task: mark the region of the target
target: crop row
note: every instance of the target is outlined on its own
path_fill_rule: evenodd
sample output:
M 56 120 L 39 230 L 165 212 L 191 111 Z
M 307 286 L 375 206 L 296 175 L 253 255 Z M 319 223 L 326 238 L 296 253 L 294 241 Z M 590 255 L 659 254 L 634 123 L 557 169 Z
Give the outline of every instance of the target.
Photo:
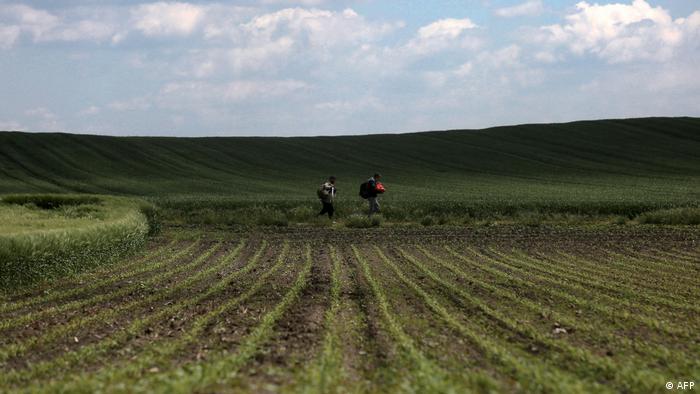
M 207 242 L 203 240 L 181 244 L 161 257 L 146 253 L 142 264 L 131 264 L 79 287 L 43 300 L 40 295 L 3 306 L 10 317 L 3 330 L 7 333 L 21 332 L 23 326 L 80 310 L 88 311 L 0 346 L 0 362 L 7 364 L 0 373 L 0 388 L 61 392 L 214 392 L 245 386 L 251 372 L 266 368 L 265 354 L 279 345 L 273 342 L 284 318 L 304 309 L 299 297 L 319 297 L 328 301 L 313 304 L 324 305 L 321 334 L 304 345 L 309 347 L 299 370 L 286 369 L 277 373 L 287 379 L 284 390 L 312 393 L 346 392 L 348 382 L 358 382 L 359 391 L 461 392 L 484 391 L 567 392 L 660 392 L 669 378 L 694 375 L 700 365 L 691 355 L 699 349 L 692 341 L 697 320 L 691 279 L 674 286 L 671 277 L 644 275 L 635 270 L 639 265 L 650 272 L 692 273 L 695 256 L 692 251 L 627 251 L 599 248 L 589 255 L 568 251 L 521 250 L 495 246 L 407 244 L 331 244 L 314 253 L 308 243 L 249 241 Z M 94 329 L 105 334 L 98 339 L 68 346 L 62 344 L 76 332 L 87 333 Z M 347 315 L 356 295 L 363 294 L 368 309 L 357 316 Z M 430 344 L 436 342 L 446 347 L 453 341 L 464 356 Z M 136 278 L 153 291 L 140 293 L 129 278 Z M 288 368 L 298 361 L 287 353 L 280 361 Z M 683 324 L 671 324 L 671 315 L 687 317 Z M 233 341 L 224 340 L 218 329 L 233 333 Z M 460 367 L 457 357 L 478 359 Z M 368 364 L 366 369 L 357 368 L 358 356 Z M 352 342 L 364 343 L 360 357 Z M 101 289 L 117 286 L 117 291 L 101 294 Z M 377 353 L 377 357 L 364 355 L 364 349 Z M 326 282 L 329 288 L 309 285 Z M 175 319 L 180 323 L 168 329 Z

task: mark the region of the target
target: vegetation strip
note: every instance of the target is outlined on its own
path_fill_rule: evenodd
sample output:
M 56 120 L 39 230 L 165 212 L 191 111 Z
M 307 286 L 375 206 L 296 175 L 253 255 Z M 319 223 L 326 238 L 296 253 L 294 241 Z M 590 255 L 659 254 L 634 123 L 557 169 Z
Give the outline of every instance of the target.
M 665 251 L 654 247 L 651 251 L 658 253 L 664 254 L 670 257 L 676 257 L 680 256 L 686 259 L 690 262 L 696 264 L 700 263 L 700 250 L 694 250 L 696 251 L 680 248 L 675 248 L 669 251 Z
M 148 261 L 154 261 L 154 257 L 161 255 L 167 250 L 173 249 L 178 240 L 174 239 L 169 242 L 147 251 L 139 256 L 134 258 L 129 261 L 122 261 L 111 264 L 101 266 L 95 269 L 78 274 L 45 282 L 40 282 L 22 289 L 19 289 L 5 295 L 9 300 L 0 305 L 0 312 L 4 312 L 6 308 L 24 302 L 31 301 L 36 298 L 42 298 L 55 293 L 60 293 L 73 290 L 96 278 L 107 278 L 102 280 L 107 280 L 120 271 L 127 271 Z
M 546 275 L 566 282 L 569 287 L 579 290 L 589 292 L 594 288 L 599 289 L 593 293 L 594 297 L 605 300 L 611 303 L 622 305 L 632 310 L 636 309 L 647 314 L 648 316 L 637 314 L 642 317 L 654 318 L 665 312 L 675 316 L 675 313 L 658 309 L 660 305 L 676 309 L 699 309 L 691 305 L 678 305 L 668 300 L 659 299 L 637 291 L 630 291 L 620 287 L 613 287 L 589 276 L 582 277 L 571 270 L 565 270 L 550 262 L 515 251 L 511 251 L 512 255 L 503 253 L 490 248 L 491 252 L 509 261 L 525 265 Z M 604 293 L 601 289 L 613 294 Z M 658 305 L 653 305 L 654 301 Z
M 313 263 L 310 246 L 306 243 L 304 255 L 306 260 L 294 283 L 281 300 L 272 310 L 263 316 L 259 325 L 254 328 L 252 332 L 245 337 L 234 354 L 222 354 L 212 360 L 199 364 L 184 366 L 170 372 L 156 375 L 151 379 L 139 381 L 136 391 L 174 393 L 183 393 L 200 392 L 213 385 L 225 385 L 229 379 L 236 376 L 239 369 L 252 357 L 259 352 L 260 348 L 270 337 L 274 330 L 274 326 L 282 316 L 298 298 L 308 283 Z
M 156 313 L 135 321 L 129 326 L 115 335 L 100 342 L 83 347 L 73 352 L 66 353 L 55 359 L 31 365 L 27 369 L 10 373 L 4 378 L 14 383 L 28 382 L 48 373 L 75 367 L 83 364 L 102 355 L 111 349 L 117 348 L 122 342 L 130 337 L 141 334 L 144 329 L 155 322 L 181 310 L 195 305 L 213 295 L 220 292 L 234 280 L 249 272 L 257 266 L 267 246 L 267 242 L 264 240 L 254 255 L 242 269 L 233 271 L 208 288 L 206 291 L 186 300 L 180 301 L 160 310 Z M 223 260 L 227 264 L 236 257 L 233 252 Z
M 189 344 L 194 343 L 212 320 L 223 313 L 230 310 L 249 298 L 256 293 L 267 283 L 267 279 L 281 268 L 284 264 L 286 255 L 288 251 L 288 244 L 285 243 L 274 265 L 255 280 L 249 289 L 240 295 L 228 300 L 205 314 L 197 316 L 189 330 L 175 340 L 161 344 L 151 344 L 147 349 L 143 349 L 136 359 L 114 364 L 91 375 L 84 373 L 66 381 L 57 382 L 58 391 L 98 391 L 106 386 L 122 381 L 134 375 L 139 375 L 146 370 L 160 363 L 167 363 L 168 358 L 175 354 Z M 217 285 L 218 289 L 213 292 L 209 292 L 197 301 L 200 302 L 210 295 L 222 290 L 231 280 L 222 280 Z
M 441 278 L 422 263 L 399 247 L 397 247 L 399 253 L 432 280 L 482 311 L 486 315 L 502 324 L 510 330 L 521 334 L 532 339 L 547 348 L 556 349 L 567 354 L 567 365 L 573 364 L 578 367 L 572 369 L 572 373 L 583 372 L 586 378 L 593 379 L 604 377 L 606 379 L 614 379 L 618 385 L 626 390 L 644 387 L 644 383 L 649 381 L 653 377 L 657 380 L 664 380 L 663 376 L 654 376 L 655 372 L 647 370 L 641 371 L 638 365 L 623 365 L 619 362 L 615 363 L 610 359 L 597 356 L 584 348 L 573 346 L 566 342 L 543 334 L 528 324 L 511 318 L 484 303 L 479 299 L 451 283 Z M 395 269 L 400 269 L 384 255 L 380 253 Z
M 74 283 L 80 285 L 67 288 L 62 291 L 53 291 L 50 289 L 45 290 L 43 294 L 38 296 L 25 298 L 20 301 L 7 302 L 0 305 L 0 313 L 5 313 L 26 307 L 46 302 L 56 301 L 80 294 L 86 293 L 91 290 L 99 287 L 106 286 L 145 271 L 141 270 L 150 268 L 168 257 L 168 254 L 162 254 L 164 250 L 168 249 L 174 245 L 176 240 L 167 245 L 164 245 L 151 251 L 142 257 L 134 260 L 121 267 L 112 267 L 108 270 L 81 274 L 78 278 L 74 278 Z M 93 281 L 90 278 L 100 276 L 106 276 L 106 279 Z M 114 275 L 110 275 L 119 269 L 123 270 L 120 274 Z M 135 272 L 129 270 L 140 265 L 140 268 Z M 144 261 L 153 260 L 150 264 L 143 264 Z M 90 280 L 88 284 L 80 284 L 80 282 Z M 163 255 L 157 259 L 153 259 L 153 256 Z M 118 265 L 116 262 L 113 266 Z
M 318 360 L 303 373 L 305 380 L 304 385 L 300 391 L 308 394 L 315 393 L 322 394 L 334 391 L 343 380 L 346 373 L 342 364 L 340 329 L 336 324 L 336 319 L 341 307 L 340 293 L 341 289 L 340 277 L 342 268 L 342 261 L 333 245 L 329 246 L 332 263 L 330 298 L 330 307 L 325 314 L 325 334 L 321 354 Z
M 42 345 L 60 337 L 64 336 L 79 328 L 83 328 L 92 324 L 106 321 L 132 309 L 166 297 L 168 295 L 186 286 L 188 286 L 202 276 L 199 273 L 192 276 L 187 280 L 164 292 L 158 292 L 148 297 L 136 300 L 107 309 L 104 309 L 97 313 L 72 320 L 68 324 L 52 327 L 51 331 L 43 333 L 39 336 L 32 337 L 22 342 L 16 342 L 4 347 L 0 348 L 0 362 L 4 361 L 11 357 L 15 357 L 33 346 Z M 210 257 L 221 247 L 221 242 L 213 246 L 190 263 L 184 265 L 162 277 L 153 278 L 145 286 L 150 286 L 159 282 L 164 281 L 173 276 L 178 272 L 193 268 L 199 265 Z M 240 251 L 241 245 L 236 251 Z M 204 270 L 204 274 L 210 273 Z
M 468 339 L 480 349 L 489 359 L 505 368 L 505 372 L 513 373 L 518 382 L 525 385 L 530 384 L 537 384 L 535 387 L 524 387 L 529 391 L 570 392 L 585 393 L 594 391 L 601 392 L 607 392 L 605 388 L 594 382 L 590 382 L 578 379 L 550 366 L 532 363 L 511 354 L 506 348 L 495 341 L 478 333 L 462 323 L 434 298 L 408 277 L 383 253 L 381 249 L 375 246 L 375 251 L 382 261 L 391 268 L 398 278 L 407 285 L 424 300 L 427 305 L 451 327 L 461 335 Z
M 663 363 L 668 363 L 672 357 L 674 361 L 688 362 L 688 358 L 671 351 L 666 347 L 656 346 L 650 343 L 640 347 L 639 341 L 633 341 L 626 337 L 612 334 L 609 329 L 604 329 L 599 325 L 590 323 L 584 319 L 567 316 L 555 310 L 517 294 L 512 290 L 495 286 L 488 282 L 479 279 L 474 275 L 470 275 L 455 265 L 434 255 L 421 245 L 417 248 L 428 258 L 451 271 L 463 279 L 472 282 L 480 287 L 485 289 L 516 304 L 521 305 L 536 314 L 545 317 L 565 327 L 574 329 L 600 339 L 605 346 L 622 346 Z M 533 283 L 478 263 L 456 252 L 448 247 L 444 248 L 453 256 L 475 268 L 501 279 L 505 279 L 510 283 L 515 283 L 526 288 L 537 289 Z
M 134 283 L 121 289 L 117 292 L 105 293 L 91 298 L 75 300 L 59 306 L 54 306 L 38 311 L 32 311 L 26 314 L 4 320 L 0 324 L 0 331 L 19 326 L 44 317 L 54 314 L 64 313 L 71 310 L 82 308 L 86 306 L 115 298 L 128 293 L 139 288 L 145 283 L 160 280 L 160 276 L 145 282 Z M 166 266 L 178 260 L 188 253 L 198 245 L 198 243 L 193 243 L 175 254 L 159 261 L 154 269 L 158 269 Z
M 386 324 L 389 334 L 402 351 L 403 355 L 411 364 L 411 382 L 405 382 L 417 392 L 435 392 L 458 393 L 472 390 L 468 387 L 462 387 L 448 376 L 446 372 L 436 365 L 419 350 L 411 337 L 407 335 L 396 318 L 391 312 L 391 308 L 380 286 L 372 274 L 368 263 L 355 246 L 351 245 L 355 258 L 360 264 L 363 273 L 377 301 L 378 307 Z M 467 374 L 467 379 L 475 384 L 479 383 L 483 385 L 494 386 L 490 378 L 482 375 L 472 374 Z
M 654 261 L 648 257 L 642 258 L 628 254 L 624 254 L 616 250 L 604 250 L 610 260 L 627 269 L 640 274 L 649 275 L 656 278 L 661 278 L 670 283 L 681 283 L 686 286 L 692 286 L 696 285 L 692 282 L 693 272 L 693 268 L 683 269 L 679 269 L 672 263 L 660 260 Z M 629 251 L 627 253 L 637 254 Z
M 697 261 L 687 257 L 681 256 L 656 249 L 653 249 L 649 251 L 643 251 L 637 250 L 627 247 L 624 250 L 629 256 L 635 260 L 653 267 L 661 268 L 666 271 L 671 270 L 676 271 L 681 274 L 686 274 L 695 271 L 698 267 Z
M 641 276 L 628 272 L 620 272 L 611 264 L 607 264 L 599 259 L 593 261 L 568 253 L 557 251 L 558 258 L 537 253 L 538 258 L 546 260 L 550 263 L 567 267 L 580 278 L 595 281 L 596 285 L 609 290 L 619 289 L 627 295 L 632 292 L 633 296 L 641 298 L 652 304 L 657 303 L 675 309 L 680 308 L 685 309 L 690 308 L 698 312 L 700 308 L 688 304 L 688 300 L 681 295 L 669 293 L 669 284 L 658 285 L 652 282 L 653 278 L 646 276 Z M 616 283 L 615 288 L 606 283 Z
M 547 288 L 548 291 L 561 297 L 574 304 L 584 306 L 606 315 L 612 320 L 622 318 L 636 321 L 649 327 L 667 334 L 674 335 L 681 335 L 686 336 L 691 335 L 690 331 L 684 327 L 672 326 L 666 322 L 646 316 L 633 313 L 629 311 L 621 311 L 606 304 L 595 301 L 591 298 L 583 298 L 575 296 L 567 291 L 563 291 L 552 288 Z M 545 271 L 534 269 L 531 267 L 511 258 L 505 258 L 501 261 L 493 257 L 489 257 L 470 248 L 469 250 L 476 255 L 491 262 L 496 265 L 509 270 L 515 270 L 535 279 L 561 288 L 578 290 L 590 295 L 590 291 L 585 288 L 585 287 L 567 282 L 553 275 L 549 274 Z M 608 296 L 615 303 L 617 303 L 616 299 Z
M 540 256 L 536 257 L 531 256 L 519 251 L 510 251 L 515 256 L 530 263 L 538 268 L 565 279 L 583 286 L 614 294 L 610 295 L 602 292 L 601 296 L 605 297 L 609 296 L 632 307 L 636 307 L 655 315 L 659 314 L 658 306 L 662 306 L 673 309 L 683 309 L 695 312 L 700 312 L 700 308 L 668 299 L 663 297 L 657 296 L 616 284 L 615 286 L 609 284 L 604 281 L 597 275 L 593 275 L 585 271 L 563 261 L 552 262 L 547 259 Z M 559 265 L 564 265 L 569 267 L 569 269 L 565 269 Z M 631 302 L 627 300 L 635 300 L 635 304 Z

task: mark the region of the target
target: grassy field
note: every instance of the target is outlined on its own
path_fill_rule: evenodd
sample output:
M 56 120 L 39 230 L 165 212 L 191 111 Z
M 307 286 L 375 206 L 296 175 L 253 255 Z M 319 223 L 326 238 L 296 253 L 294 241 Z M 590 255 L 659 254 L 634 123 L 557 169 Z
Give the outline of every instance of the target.
M 109 262 L 138 250 L 145 244 L 148 235 L 156 230 L 156 224 L 149 225 L 148 204 L 125 198 L 83 195 L 6 195 L 0 198 L 0 288 L 19 286 L 45 279 L 73 274 Z
M 700 118 L 658 118 L 515 126 L 483 130 L 347 137 L 281 138 L 124 138 L 61 134 L 0 133 L 0 392 L 153 393 L 225 392 L 276 393 L 663 393 L 667 382 L 700 381 L 700 282 Z M 375 171 L 382 172 L 389 192 L 382 198 L 383 213 L 368 220 L 358 194 L 359 184 Z M 317 217 L 316 187 L 331 173 L 339 177 L 338 224 Z
M 700 118 L 653 118 L 502 127 L 482 130 L 432 132 L 396 135 L 290 138 L 124 138 L 60 134 L 0 133 L 0 190 L 5 193 L 26 192 L 73 192 L 146 196 L 162 207 L 165 218 L 179 224 L 284 224 L 309 221 L 318 207 L 314 189 L 330 174 L 339 176 L 339 215 L 345 217 L 365 209 L 357 194 L 360 183 L 375 171 L 382 172 L 389 191 L 384 197 L 384 216 L 387 221 L 461 224 L 474 221 L 515 218 L 519 221 L 575 221 L 582 216 L 601 216 L 610 221 L 623 221 L 653 210 L 700 206 Z
M 384 392 L 538 392 L 547 393 L 666 392 L 665 382 L 700 378 L 698 331 L 700 323 L 698 273 L 700 258 L 697 228 L 613 227 L 605 230 L 574 228 L 530 228 L 501 226 L 469 230 L 462 228 L 347 230 L 298 229 L 284 233 L 248 233 L 170 230 L 152 240 L 142 255 L 91 272 L 3 294 L 0 305 L 0 391 L 35 392 L 294 392 L 307 393 Z

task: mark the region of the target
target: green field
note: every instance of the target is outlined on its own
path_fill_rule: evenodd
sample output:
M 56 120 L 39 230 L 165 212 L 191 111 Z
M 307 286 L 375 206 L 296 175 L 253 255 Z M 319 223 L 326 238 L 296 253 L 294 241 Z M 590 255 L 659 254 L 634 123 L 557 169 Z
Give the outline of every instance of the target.
M 412 134 L 333 137 L 261 138 L 125 138 L 60 134 L 0 133 L 0 189 L 4 192 L 72 192 L 148 196 L 164 208 L 167 217 L 185 219 L 190 223 L 259 224 L 304 221 L 316 210 L 315 188 L 331 173 L 339 177 L 339 213 L 346 216 L 364 208 L 356 193 L 360 183 L 376 171 L 383 173 L 387 190 L 384 215 L 388 220 L 421 222 L 427 215 L 437 221 L 465 222 L 472 218 L 539 215 L 608 215 L 632 218 L 642 212 L 671 207 L 698 207 L 700 192 L 700 118 L 654 118 L 503 127 L 482 130 L 430 132 Z
M 700 382 L 700 226 L 700 118 L 655 118 L 504 127 L 482 130 L 346 137 L 273 138 L 175 138 L 109 137 L 63 134 L 0 133 L 0 393 L 606 393 L 665 393 L 667 382 Z M 359 184 L 375 171 L 383 172 L 388 193 L 382 197 L 382 214 L 369 221 L 363 214 L 366 205 L 357 195 Z M 319 208 L 315 189 L 330 173 L 339 177 L 338 223 L 314 217 Z
M 696 381 L 700 375 L 698 332 L 700 311 L 698 228 L 615 227 L 608 229 L 551 229 L 496 226 L 476 229 L 299 229 L 285 233 L 169 231 L 153 239 L 144 252 L 109 267 L 7 293 L 0 304 L 0 391 L 35 392 L 250 392 L 331 393 L 419 392 L 664 393 L 666 381 Z
M 149 204 L 126 198 L 84 195 L 6 195 L 0 198 L 0 275 L 0 288 L 15 287 L 56 277 L 69 275 L 104 264 L 139 250 L 145 243 L 148 235 L 156 232 L 158 225 L 149 214 L 154 208 Z

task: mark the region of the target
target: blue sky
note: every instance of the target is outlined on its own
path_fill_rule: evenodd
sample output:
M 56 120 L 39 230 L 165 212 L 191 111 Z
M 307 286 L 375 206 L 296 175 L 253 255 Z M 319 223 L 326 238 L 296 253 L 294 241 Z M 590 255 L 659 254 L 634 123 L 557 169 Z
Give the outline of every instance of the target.
M 117 135 L 313 135 L 356 134 L 481 127 L 534 122 L 551 122 L 618 117 L 665 116 L 700 116 L 700 3 L 695 0 L 623 0 L 601 1 L 527 0 L 377 1 L 276 0 L 220 2 L 165 2 L 70 0 L 58 2 L 37 0 L 21 2 L 0 1 L 0 87 L 4 95 L 0 107 L 0 130 L 59 131 Z

